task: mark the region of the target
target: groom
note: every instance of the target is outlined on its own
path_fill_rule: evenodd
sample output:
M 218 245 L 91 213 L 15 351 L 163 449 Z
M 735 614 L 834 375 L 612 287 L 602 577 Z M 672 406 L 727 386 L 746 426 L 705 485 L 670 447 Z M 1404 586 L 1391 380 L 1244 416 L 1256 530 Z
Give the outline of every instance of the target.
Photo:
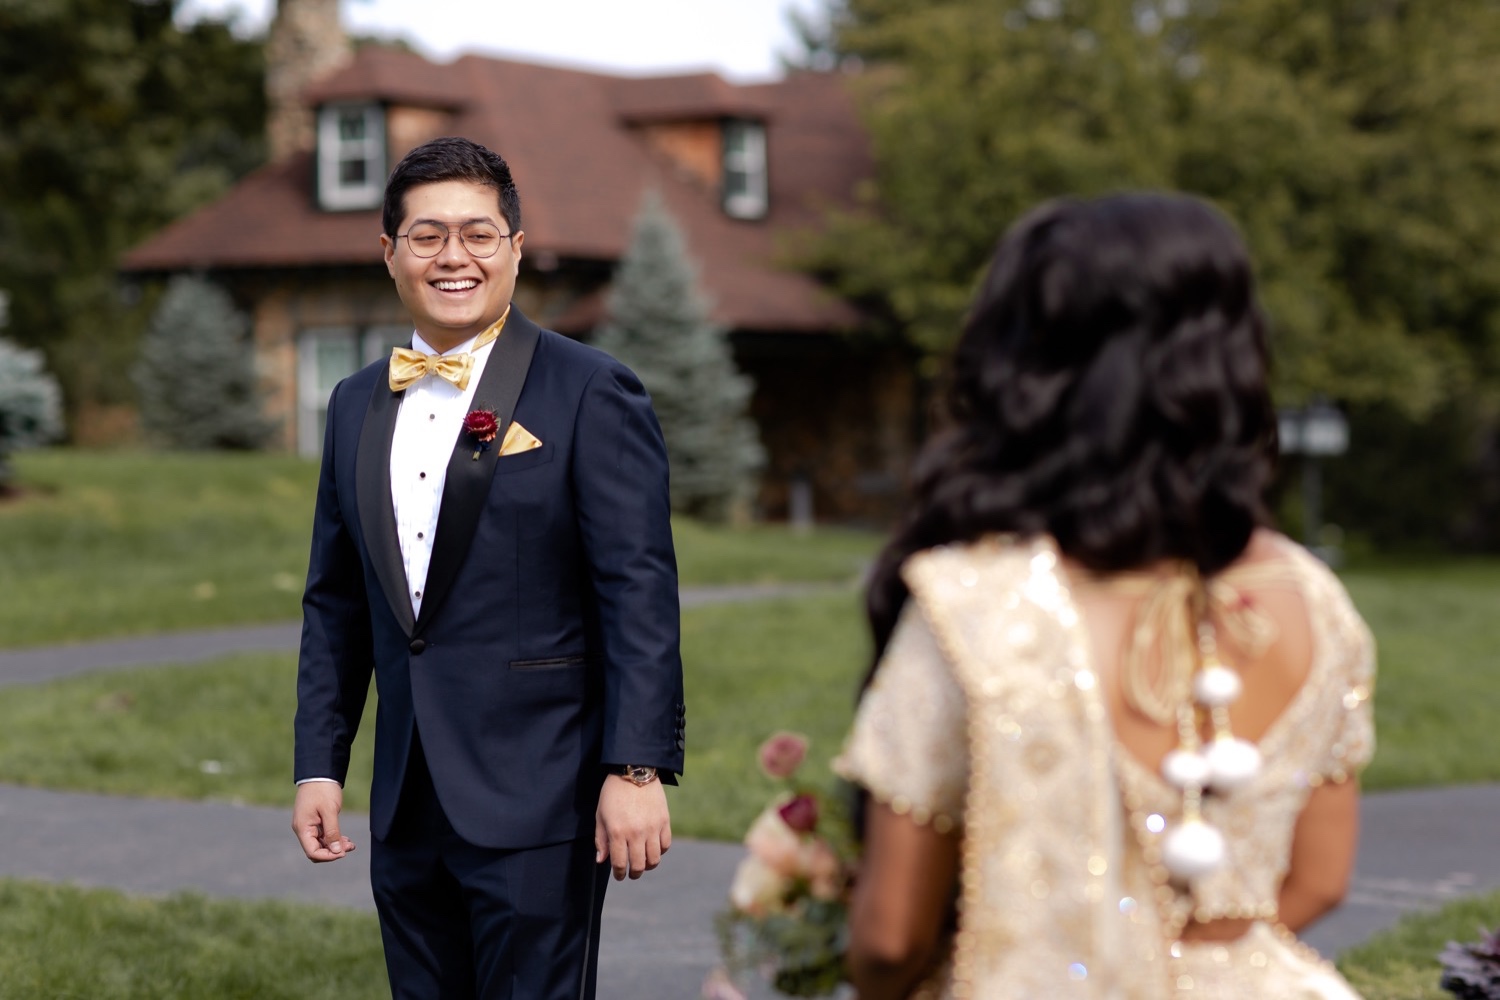
M 535 325 L 510 304 L 524 241 L 518 196 L 505 161 L 466 139 L 444 138 L 415 149 L 396 166 L 386 188 L 381 239 L 387 267 L 415 324 L 412 345 L 340 382 L 330 400 L 315 516 L 299 666 L 293 827 L 309 860 L 333 862 L 356 848 L 339 830 L 342 785 L 373 672 L 379 691 L 371 798 L 371 876 L 393 995 L 399 998 L 503 997 L 530 1000 L 593 998 L 600 912 L 608 874 L 636 878 L 657 865 L 672 841 L 664 788 L 682 770 L 684 713 L 675 561 L 669 524 L 667 459 L 659 427 L 639 379 L 611 358 Z

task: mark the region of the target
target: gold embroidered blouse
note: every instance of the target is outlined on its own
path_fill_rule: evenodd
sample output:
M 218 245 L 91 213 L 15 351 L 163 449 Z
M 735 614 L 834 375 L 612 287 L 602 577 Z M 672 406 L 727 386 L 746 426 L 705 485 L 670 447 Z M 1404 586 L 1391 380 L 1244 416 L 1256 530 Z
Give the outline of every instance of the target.
M 1374 678 L 1373 640 L 1336 577 L 1306 551 L 1286 541 L 1283 569 L 1302 594 L 1314 639 L 1313 663 L 1301 689 L 1259 742 L 1265 765 L 1251 785 L 1205 802 L 1205 817 L 1224 833 L 1229 864 L 1186 887 L 1171 885 L 1159 865 L 1160 836 L 1179 816 L 1182 795 L 1116 744 L 1091 664 L 1088 640 L 1050 539 L 993 539 L 919 553 L 903 569 L 912 593 L 835 768 L 898 813 L 939 828 L 964 828 L 962 901 L 953 961 L 927 995 L 961 997 L 1159 997 L 1185 985 L 1218 997 L 1269 995 L 1275 975 L 1333 977 L 1327 996 L 1354 996 L 1330 968 L 1309 966 L 1307 956 L 1237 948 L 1170 945 L 1188 916 L 1274 919 L 1279 887 L 1289 865 L 1293 828 L 1311 788 L 1324 781 L 1343 781 L 1369 761 L 1374 745 L 1370 696 Z M 1257 967 L 1232 969 L 1260 992 L 1212 991 L 1213 967 L 1240 953 Z M 1274 995 L 1304 996 L 1287 985 Z M 1197 956 L 1208 968 L 1184 966 Z

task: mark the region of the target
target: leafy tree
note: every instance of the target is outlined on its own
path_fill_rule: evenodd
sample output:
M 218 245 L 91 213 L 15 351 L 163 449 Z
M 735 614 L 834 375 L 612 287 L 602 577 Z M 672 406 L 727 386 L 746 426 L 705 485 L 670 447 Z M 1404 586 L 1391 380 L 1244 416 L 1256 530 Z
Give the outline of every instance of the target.
M 172 278 L 149 324 L 132 374 L 139 392 L 142 426 L 149 435 L 174 447 L 194 449 L 227 448 L 254 448 L 263 444 L 274 427 L 261 414 L 253 351 L 247 336 L 249 320 L 235 309 L 229 294 L 201 277 L 183 275 Z
M 877 316 L 877 323 L 936 354 L 950 345 L 995 238 L 1024 210 L 1049 197 L 1165 187 L 1206 195 L 1238 221 L 1255 256 L 1276 335 L 1278 401 L 1293 405 L 1320 394 L 1348 404 L 1352 413 L 1391 413 L 1434 438 L 1463 423 L 1467 441 L 1487 442 L 1488 453 L 1468 455 L 1471 469 L 1495 468 L 1500 398 L 1500 117 L 1500 2 L 1486 0 L 833 0 L 829 18 L 840 58 L 857 57 L 864 69 L 852 77 L 874 145 L 877 175 L 860 208 L 834 216 L 826 237 L 807 249 L 806 261 Z M 824 36 L 805 32 L 815 50 Z
M 236 38 L 225 24 L 204 20 L 184 29 L 173 23 L 174 3 L 167 0 L 0 0 L 0 151 L 0 287 L 11 292 L 13 326 L 28 343 L 45 351 L 73 406 L 84 400 L 119 402 L 129 398 L 127 373 L 150 302 L 124 299 L 114 271 L 120 254 L 168 221 L 218 196 L 236 179 L 263 160 L 264 99 L 261 42 Z
M 1146 187 L 1194 191 L 1219 203 L 1242 225 L 1256 257 L 1279 335 L 1279 388 L 1289 401 L 1318 393 L 1349 401 L 1392 403 L 1412 416 L 1426 415 L 1456 388 L 1500 383 L 1500 114 L 1500 5 L 1492 0 L 1144 0 L 1130 4 L 1109 0 L 844 0 L 832 12 L 839 46 L 866 65 L 856 80 L 876 151 L 878 177 L 863 211 L 842 215 L 810 261 L 923 345 L 938 351 L 951 342 L 977 277 L 999 233 L 1025 209 L 1049 197 Z
M 697 272 L 688 257 L 682 234 L 655 192 L 647 194 L 635 221 L 631 243 L 616 269 L 607 305 L 609 318 L 596 334 L 596 344 L 635 370 L 650 393 L 665 436 L 671 467 L 673 509 L 709 519 L 724 519 L 750 498 L 754 475 L 764 463 L 764 453 L 747 409 L 754 383 L 736 370 L 725 331 L 708 320 L 708 305 L 697 288 Z
M 44 360 L 40 352 L 21 348 L 8 340 L 0 339 L 0 497 L 10 489 L 11 473 L 9 458 L 15 451 L 44 444 L 60 436 L 63 429 L 61 414 L 61 393 L 56 379 L 46 371 Z

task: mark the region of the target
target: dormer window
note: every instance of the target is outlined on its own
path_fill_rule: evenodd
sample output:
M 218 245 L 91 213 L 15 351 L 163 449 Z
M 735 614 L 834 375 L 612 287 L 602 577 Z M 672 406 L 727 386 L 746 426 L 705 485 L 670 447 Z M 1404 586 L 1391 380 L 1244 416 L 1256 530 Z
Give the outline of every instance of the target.
M 768 210 L 768 187 L 765 125 L 761 122 L 741 119 L 729 119 L 723 123 L 723 210 L 733 218 L 751 220 L 764 218 Z
M 385 124 L 383 110 L 379 104 L 330 104 L 319 109 L 318 130 L 318 194 L 321 207 L 332 210 L 366 209 L 377 207 L 382 203 L 385 175 Z

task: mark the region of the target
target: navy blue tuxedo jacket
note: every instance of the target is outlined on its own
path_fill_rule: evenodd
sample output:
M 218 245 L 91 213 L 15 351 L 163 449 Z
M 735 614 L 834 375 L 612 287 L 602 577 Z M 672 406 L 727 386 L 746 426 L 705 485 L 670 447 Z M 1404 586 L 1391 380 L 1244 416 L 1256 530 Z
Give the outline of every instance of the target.
M 388 388 L 388 361 L 376 362 L 338 384 L 330 399 L 304 607 L 295 729 L 295 776 L 343 779 L 373 673 L 379 694 L 371 807 L 371 833 L 383 839 L 390 830 L 413 738 L 418 727 L 435 789 L 455 831 L 474 845 L 497 848 L 533 847 L 592 835 L 603 764 L 652 764 L 670 782 L 683 769 L 684 721 L 676 568 L 669 521 L 667 460 L 662 434 L 640 380 L 608 355 L 535 326 L 513 307 L 502 337 L 535 337 L 534 354 L 513 417 L 543 443 L 538 449 L 500 457 L 498 440 L 473 461 L 474 445 L 461 433 L 447 462 L 448 471 L 420 616 L 413 618 L 395 527 L 389 476 L 391 439 L 401 395 Z M 498 342 L 475 391 L 474 408 L 488 408 L 500 374 Z

